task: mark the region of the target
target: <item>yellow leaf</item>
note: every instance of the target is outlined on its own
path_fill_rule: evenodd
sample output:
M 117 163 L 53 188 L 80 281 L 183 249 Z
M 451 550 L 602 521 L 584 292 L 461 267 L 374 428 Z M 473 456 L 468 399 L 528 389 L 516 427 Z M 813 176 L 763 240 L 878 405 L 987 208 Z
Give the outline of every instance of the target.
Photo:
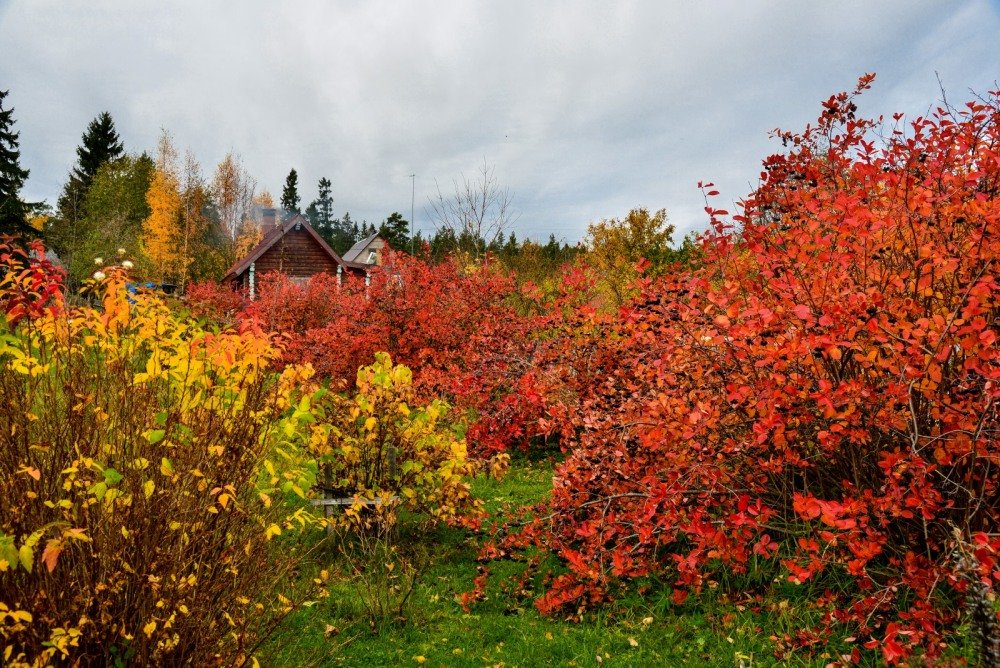
M 144 626 L 143 630 L 147 637 L 151 637 L 154 632 L 155 632 L 157 625 L 156 621 L 151 621 Z
M 155 484 L 153 480 L 147 480 L 144 484 L 143 489 L 144 487 L 144 493 L 146 498 L 150 498 L 154 492 L 155 488 Z
M 27 545 L 22 545 L 19 551 L 19 558 L 22 565 L 28 572 L 32 572 L 33 562 L 33 550 Z

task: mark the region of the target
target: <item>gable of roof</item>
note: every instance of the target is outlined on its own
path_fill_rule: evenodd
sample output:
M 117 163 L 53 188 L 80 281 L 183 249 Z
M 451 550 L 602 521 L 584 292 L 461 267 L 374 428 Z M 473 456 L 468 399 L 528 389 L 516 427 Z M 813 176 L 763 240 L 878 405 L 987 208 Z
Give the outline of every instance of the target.
M 357 263 L 348 263 L 343 260 L 312 227 L 302 214 L 296 214 L 281 224 L 268 231 L 259 243 L 249 252 L 247 256 L 235 263 L 226 274 L 223 280 L 228 280 L 239 276 L 248 269 L 250 265 L 258 259 L 298 224 L 302 227 L 335 263 L 350 269 L 358 269 Z
M 358 263 L 360 259 L 358 259 L 365 249 L 380 235 L 376 232 L 371 235 L 357 242 L 344 254 L 343 259 L 348 262 L 353 262 Z

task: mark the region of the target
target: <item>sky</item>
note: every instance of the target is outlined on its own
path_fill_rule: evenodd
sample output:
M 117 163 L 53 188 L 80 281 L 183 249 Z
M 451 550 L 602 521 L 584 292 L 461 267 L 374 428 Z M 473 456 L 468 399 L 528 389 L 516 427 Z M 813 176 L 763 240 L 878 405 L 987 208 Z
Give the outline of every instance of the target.
M 625 216 L 631 208 L 666 209 L 677 239 L 708 225 L 698 181 L 714 182 L 723 195 L 712 203 L 728 209 L 754 189 L 762 160 L 782 147 L 768 135 L 775 128 L 798 130 L 820 115 L 822 99 L 851 88 L 865 71 L 878 74 L 873 89 L 859 100 L 860 114 L 927 114 L 941 101 L 939 78 L 952 104 L 998 87 L 1000 75 L 1000 1 L 996 0 L 938 1 L 920 0 L 809 2 L 793 0 L 601 2 L 436 0 L 426 1 L 111 1 L 0 0 L 0 90 L 9 89 L 25 167 L 31 172 L 22 194 L 26 200 L 55 202 L 75 159 L 85 125 L 102 111 L 110 112 L 129 152 L 153 151 L 164 127 L 180 149 L 191 148 L 208 174 L 229 150 L 239 153 L 252 176 L 278 199 L 288 170 L 296 168 L 304 206 L 315 197 L 318 178 L 332 180 L 335 212 L 377 223 L 396 210 L 409 219 L 413 195 L 416 228 L 432 232 L 430 199 L 439 191 L 447 197 L 463 177 L 474 180 L 485 163 L 513 196 L 518 238 L 581 240 L 590 222 Z

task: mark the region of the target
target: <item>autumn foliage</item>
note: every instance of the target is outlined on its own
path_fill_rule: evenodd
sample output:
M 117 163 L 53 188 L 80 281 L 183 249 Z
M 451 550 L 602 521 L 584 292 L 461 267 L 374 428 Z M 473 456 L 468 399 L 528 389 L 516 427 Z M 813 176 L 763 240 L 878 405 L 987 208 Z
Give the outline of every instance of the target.
M 190 289 L 189 306 L 196 315 L 225 321 L 232 316 L 237 322 L 250 323 L 284 337 L 284 361 L 291 363 L 310 363 L 321 377 L 352 388 L 359 368 L 371 363 L 376 352 L 387 352 L 395 362 L 412 369 L 415 396 L 424 403 L 440 397 L 448 400 L 457 416 L 470 420 L 469 446 L 477 456 L 499 452 L 513 445 L 522 445 L 538 431 L 534 426 L 542 406 L 534 387 L 535 320 L 519 314 L 510 301 L 518 289 L 513 278 L 490 260 L 463 267 L 455 258 L 434 266 L 407 255 L 392 253 L 381 269 L 373 272 L 367 285 L 361 277 L 345 276 L 339 286 L 335 277 L 320 273 L 301 286 L 278 273 L 262 276 L 257 300 L 242 300 L 224 286 L 195 285 Z
M 249 664 L 255 648 L 294 605 L 295 589 L 287 575 L 299 560 L 297 542 L 289 539 L 278 552 L 271 537 L 313 525 L 316 519 L 292 500 L 305 494 L 314 480 L 315 464 L 305 450 L 302 412 L 291 410 L 290 399 L 308 370 L 290 367 L 279 377 L 269 369 L 278 352 L 267 335 L 252 329 L 209 333 L 174 315 L 155 295 L 129 295 L 121 268 L 109 268 L 107 280 L 90 285 L 101 306 L 66 308 L 58 291 L 59 275 L 44 261 L 4 247 L 0 302 L 6 312 L 0 330 L 0 479 L 0 637 L 4 665 L 106 665 L 110 662 L 144 665 L 192 663 Z
M 852 93 L 826 100 L 819 121 L 801 133 L 777 132 L 788 152 L 767 158 L 759 187 L 728 222 L 728 212 L 708 206 L 714 229 L 702 238 L 703 268 L 656 280 L 614 320 L 580 307 L 566 321 L 551 357 L 563 365 L 564 389 L 572 389 L 565 419 L 549 427 L 562 431 L 568 456 L 557 469 L 552 500 L 531 525 L 507 538 L 506 547 L 537 545 L 557 553 L 568 569 L 537 603 L 543 612 L 576 611 L 613 594 L 615 583 L 650 573 L 670 577 L 678 605 L 723 570 L 763 572 L 825 592 L 816 604 L 828 626 L 848 624 L 859 644 L 896 663 L 917 649 L 929 658 L 941 651 L 941 634 L 953 628 L 973 589 L 980 594 L 1000 583 L 1000 490 L 998 305 L 1000 254 L 1000 104 L 997 95 L 907 122 L 898 115 L 889 123 L 860 119 Z
M 478 504 L 472 497 L 467 479 L 475 472 L 473 464 L 466 459 L 466 442 L 457 428 L 448 421 L 449 406 L 438 399 L 422 407 L 414 396 L 411 370 L 402 365 L 394 365 L 386 353 L 377 353 L 374 363 L 358 369 L 355 390 L 349 394 L 317 392 L 311 400 L 316 423 L 312 426 L 309 448 L 319 465 L 319 480 L 326 490 L 337 496 L 384 503 L 393 512 L 400 507 L 446 521 L 477 514 Z M 349 524 L 353 524 L 355 509 L 349 509 L 345 514 Z
M 873 79 L 866 75 L 855 90 L 828 99 L 817 122 L 799 133 L 775 131 L 785 150 L 764 160 L 759 186 L 733 215 L 710 204 L 719 193 L 705 183 L 706 212 L 713 227 L 677 258 L 665 249 L 666 217 L 636 209 L 627 221 L 636 230 L 652 228 L 659 258 L 633 257 L 612 276 L 617 251 L 579 260 L 543 289 L 518 282 L 487 258 L 467 266 L 455 258 L 438 265 L 392 253 L 368 280 L 320 275 L 301 285 L 279 275 L 262 276 L 256 300 L 210 284 L 190 287 L 185 302 L 194 315 L 224 326 L 217 334 L 172 313 L 148 294 L 129 305 L 119 284 L 104 287 L 102 309 L 65 310 L 55 269 L 14 249 L 3 249 L 0 401 L 11 407 L 0 426 L 0 477 L 12 492 L 0 500 L 0 633 L 17 660 L 89 655 L 91 646 L 115 647 L 148 661 L 216 652 L 238 663 L 264 630 L 253 624 L 289 609 L 236 575 L 274 564 L 271 538 L 314 520 L 271 496 L 303 497 L 318 479 L 330 492 L 393 503 L 448 521 L 478 508 L 467 487 L 472 459 L 550 438 L 563 448 L 550 499 L 503 529 L 483 552 L 484 559 L 523 554 L 554 555 L 560 564 L 536 605 L 544 613 L 576 618 L 636 581 L 667 583 L 676 606 L 735 575 L 746 587 L 727 598 L 754 602 L 780 588 L 797 587 L 819 622 L 786 641 L 815 646 L 835 631 L 856 647 L 841 660 L 937 661 L 961 622 L 996 630 L 995 590 L 1000 581 L 1000 351 L 1000 93 L 914 120 L 861 118 L 855 100 Z M 190 558 L 167 567 L 167 537 L 139 551 L 134 535 L 169 536 L 181 530 L 202 571 L 189 573 Z M 211 594 L 236 606 L 213 609 L 182 583 L 192 575 L 221 583 Z M 180 631 L 196 604 L 205 611 L 200 636 Z M 144 591 L 139 610 L 115 608 L 123 591 Z M 482 599 L 488 569 L 484 568 L 462 606 Z M 95 595 L 70 597 L 70 580 Z M 123 555 L 130 568 L 117 568 L 107 554 Z M 592 228 L 607 237 L 621 221 Z

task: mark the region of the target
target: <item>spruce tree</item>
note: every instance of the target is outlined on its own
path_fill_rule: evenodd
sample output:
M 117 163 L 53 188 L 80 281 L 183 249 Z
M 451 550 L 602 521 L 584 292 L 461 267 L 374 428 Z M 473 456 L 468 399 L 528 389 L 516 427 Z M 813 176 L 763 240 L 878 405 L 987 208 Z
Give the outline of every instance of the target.
M 20 166 L 19 133 L 13 130 L 13 108 L 4 109 L 3 102 L 9 91 L 0 91 L 0 234 L 37 236 L 36 232 L 26 223 L 27 206 L 20 198 L 20 191 L 30 171 Z
M 298 176 L 296 170 L 292 168 L 286 178 L 281 198 L 281 205 L 284 210 L 290 214 L 296 213 L 300 213 L 299 205 L 300 199 L 297 189 Z
M 319 219 L 319 214 L 316 200 L 312 201 L 303 213 L 313 228 L 322 235 L 322 228 Z
M 320 226 L 324 228 L 329 226 L 333 220 L 332 209 L 333 204 L 332 191 L 332 184 L 330 180 L 323 176 L 318 183 L 318 197 L 315 202 L 318 216 L 318 222 Z
M 82 138 L 82 144 L 76 149 L 79 161 L 72 175 L 82 183 L 84 190 L 88 189 L 99 169 L 104 163 L 113 161 L 123 156 L 125 149 L 115 128 L 113 120 L 109 113 L 105 111 L 98 115 L 88 126 Z
M 58 201 L 58 212 L 49 236 L 49 242 L 58 253 L 71 255 L 81 240 L 81 233 L 76 226 L 86 217 L 85 204 L 89 188 L 102 165 L 120 159 L 124 154 L 124 147 L 116 130 L 111 115 L 105 111 L 91 121 L 82 136 L 81 144 L 77 149 L 78 163 L 71 172 Z
M 329 242 L 334 236 L 332 209 L 333 199 L 331 193 L 331 182 L 323 176 L 318 183 L 318 198 L 312 201 L 307 208 L 305 214 L 316 231 Z

